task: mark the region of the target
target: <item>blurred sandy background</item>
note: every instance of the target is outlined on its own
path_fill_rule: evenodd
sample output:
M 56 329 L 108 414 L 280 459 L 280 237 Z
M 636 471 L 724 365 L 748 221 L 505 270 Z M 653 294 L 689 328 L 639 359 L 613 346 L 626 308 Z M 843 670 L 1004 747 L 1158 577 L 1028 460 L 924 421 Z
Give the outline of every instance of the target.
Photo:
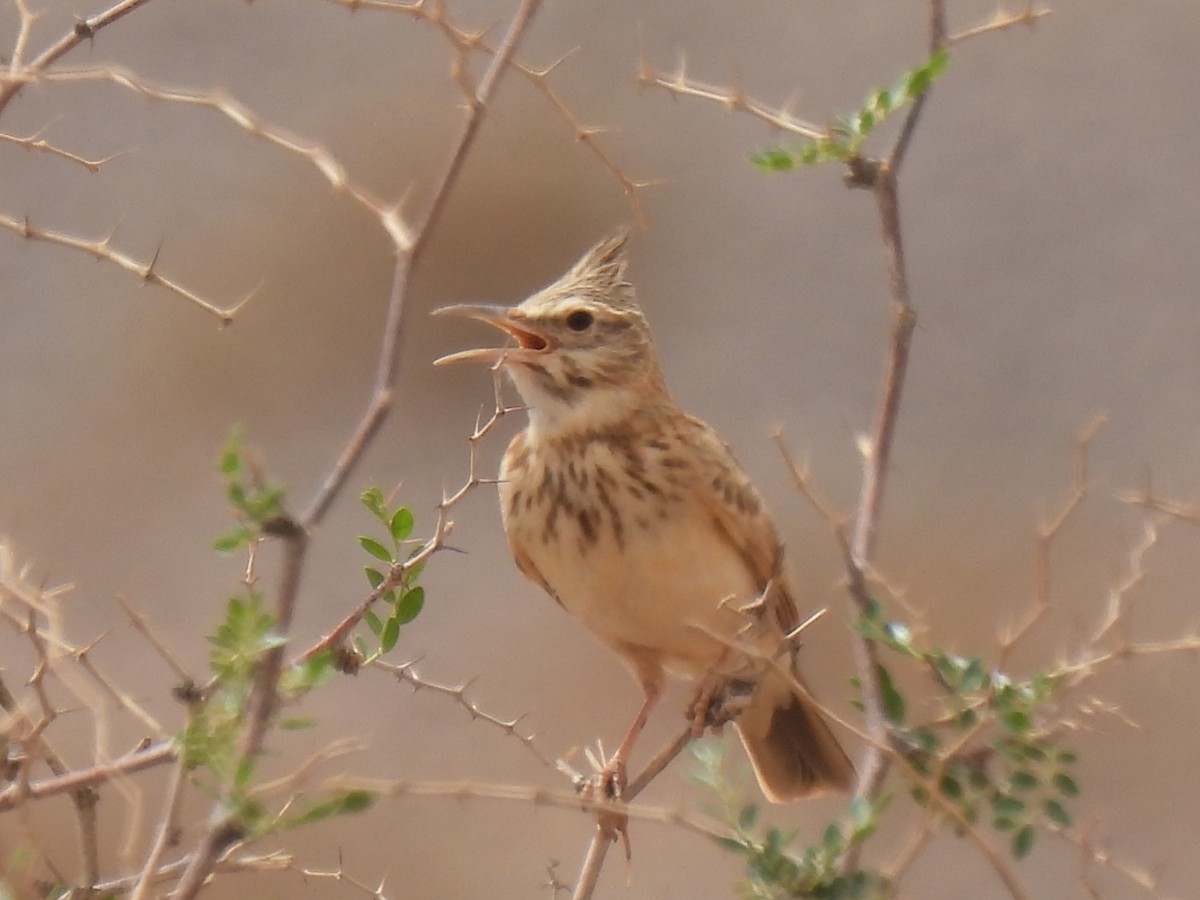
M 1034 527 L 1065 495 L 1072 434 L 1100 410 L 1111 418 L 1094 446 L 1097 493 L 1054 551 L 1056 608 L 1012 664 L 1018 675 L 1072 650 L 1094 624 L 1140 533 L 1140 516 L 1106 494 L 1146 483 L 1182 500 L 1200 495 L 1200 309 L 1197 305 L 1199 8 L 1192 1 L 1057 0 L 1038 29 L 990 36 L 960 48 L 928 108 L 902 180 L 905 232 L 919 327 L 883 523 L 879 565 L 926 615 L 934 643 L 979 653 L 1031 599 Z M 83 642 L 113 624 L 96 657 L 170 722 L 169 672 L 114 611 L 117 592 L 150 613 L 195 671 L 241 565 L 208 549 L 228 521 L 212 461 L 232 424 L 243 423 L 274 474 L 305 499 L 359 417 L 372 377 L 391 269 L 390 247 L 369 216 L 330 190 L 304 162 L 250 139 L 210 111 L 146 103 L 113 86 L 31 88 L 8 110 L 2 129 L 20 136 L 52 123 L 48 138 L 88 157 L 134 150 L 92 176 L 65 162 L 0 146 L 0 211 L 92 238 L 119 226 L 115 246 L 146 259 L 161 242 L 160 271 L 220 300 L 263 288 L 227 330 L 177 298 L 76 253 L 0 235 L 0 529 L 50 582 L 75 581 L 73 636 Z M 662 181 L 644 193 L 650 227 L 632 240 L 632 275 L 657 332 L 669 381 L 684 405 L 720 428 L 774 506 L 805 598 L 833 610 L 805 652 L 808 676 L 822 696 L 846 712 L 850 669 L 837 556 L 824 526 L 792 491 L 767 433 L 779 422 L 836 505 L 851 509 L 859 476 L 853 435 L 870 424 L 887 326 L 883 260 L 871 198 L 846 192 L 835 169 L 768 178 L 745 161 L 770 135 L 758 122 L 635 86 L 640 41 L 648 62 L 669 69 L 686 49 L 691 75 L 744 88 L 821 121 L 923 58 L 925 4 L 796 2 L 554 3 L 541 13 L 519 56 L 541 66 L 578 47 L 552 82 L 583 122 L 616 128 L 600 142 L 630 177 Z M 395 485 L 429 528 L 439 490 L 464 478 L 469 427 L 491 388 L 482 370 L 433 370 L 433 357 L 480 342 L 484 329 L 427 317 L 433 306 L 465 300 L 515 301 L 557 275 L 585 246 L 632 215 L 618 188 L 536 90 L 508 77 L 415 280 L 397 409 L 313 543 L 296 633 L 311 640 L 361 594 L 363 556 L 353 537 L 371 527 L 355 496 L 367 484 Z M 420 206 L 461 115 L 444 45 L 434 30 L 397 15 L 347 12 L 329 3 L 155 2 L 76 51 L 71 65 L 119 62 L 155 83 L 228 91 L 271 121 L 326 145 L 376 194 Z M 423 675 L 451 682 L 478 676 L 470 696 L 496 715 L 523 714 L 547 756 L 602 736 L 613 746 L 638 700 L 622 667 L 522 577 L 508 559 L 491 490 L 482 488 L 458 510 L 455 543 L 469 554 L 440 556 L 427 572 L 427 612 L 401 636 L 400 658 L 424 655 Z M 1081 751 L 1079 819 L 1124 860 L 1160 871 L 1168 896 L 1196 896 L 1200 725 L 1193 659 L 1137 659 L 1090 684 L 1142 727 L 1102 716 L 1072 742 Z M 536 897 L 551 859 L 571 881 L 592 827 L 582 815 L 521 805 L 429 799 L 381 802 L 373 811 L 298 836 L 306 865 L 345 868 L 370 883 L 386 874 L 389 897 Z M 330 688 L 305 710 L 322 722 L 312 733 L 280 735 L 269 746 L 280 769 L 329 739 L 359 735 L 370 747 L 352 766 L 360 774 L 562 785 L 517 744 L 447 702 L 368 673 Z M 650 898 L 726 897 L 739 863 L 695 837 L 663 826 L 636 826 L 631 888 L 614 856 L 599 896 Z M 1134 640 L 1179 636 L 1193 623 L 1200 534 L 1179 525 L 1166 528 L 1127 630 Z M 941 837 L 903 883 L 906 897 L 1000 897 L 1003 891 L 967 843 Z M 1016 870 L 1033 897 L 1082 897 L 1078 851 L 1049 837 Z M 227 878 L 213 896 L 360 896 L 347 889 L 290 875 Z M 93 7 L 45 0 L 33 46 L 41 46 Z M 677 729 L 682 690 L 670 698 L 642 742 L 645 754 Z M 454 4 L 460 23 L 506 22 L 513 3 Z M 818 801 L 782 811 L 807 836 L 839 806 Z M 661 802 L 699 802 L 676 765 L 651 792 Z M 27 673 L 27 648 L 6 634 L 0 656 L 7 673 Z M 949 2 L 956 29 L 991 13 L 988 4 Z M 1146 896 L 1125 879 L 1098 873 L 1106 897 Z M 101 806 L 101 824 L 114 836 L 127 824 L 117 801 Z M 16 16 L 0 10 L 0 46 L 11 48 Z M 483 448 L 490 469 L 515 422 Z

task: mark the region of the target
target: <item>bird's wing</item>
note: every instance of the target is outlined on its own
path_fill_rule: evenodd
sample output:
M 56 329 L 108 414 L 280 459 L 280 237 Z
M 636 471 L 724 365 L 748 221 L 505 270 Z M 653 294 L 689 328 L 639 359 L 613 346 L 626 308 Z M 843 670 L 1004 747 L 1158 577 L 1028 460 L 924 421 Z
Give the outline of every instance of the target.
M 772 519 L 756 489 L 738 464 L 731 451 L 711 427 L 697 419 L 688 416 L 697 456 L 700 460 L 704 479 L 700 492 L 704 504 L 724 538 L 733 546 L 749 568 L 760 591 L 772 586 L 765 600 L 774 613 L 780 628 L 786 634 L 799 625 L 799 615 L 783 576 L 783 549 Z

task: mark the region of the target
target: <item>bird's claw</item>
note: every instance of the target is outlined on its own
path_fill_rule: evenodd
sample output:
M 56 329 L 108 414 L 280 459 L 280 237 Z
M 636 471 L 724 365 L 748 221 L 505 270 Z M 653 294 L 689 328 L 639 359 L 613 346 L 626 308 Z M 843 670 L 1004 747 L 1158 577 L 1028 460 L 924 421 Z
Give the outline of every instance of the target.
M 710 675 L 699 684 L 686 711 L 686 715 L 693 725 L 693 737 L 700 738 L 706 728 L 710 728 L 719 734 L 725 724 L 737 718 L 749 705 L 754 688 L 754 683 L 722 676 Z

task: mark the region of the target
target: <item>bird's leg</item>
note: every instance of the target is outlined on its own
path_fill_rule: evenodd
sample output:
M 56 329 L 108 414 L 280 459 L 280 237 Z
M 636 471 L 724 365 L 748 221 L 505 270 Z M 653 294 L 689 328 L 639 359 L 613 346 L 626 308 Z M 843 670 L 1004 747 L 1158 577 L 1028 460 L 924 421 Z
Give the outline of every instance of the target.
M 637 738 L 643 730 L 651 711 L 658 701 L 662 688 L 655 684 L 647 684 L 645 688 L 644 700 L 616 751 L 597 776 L 598 786 L 603 798 L 619 800 L 627 781 L 626 764 Z

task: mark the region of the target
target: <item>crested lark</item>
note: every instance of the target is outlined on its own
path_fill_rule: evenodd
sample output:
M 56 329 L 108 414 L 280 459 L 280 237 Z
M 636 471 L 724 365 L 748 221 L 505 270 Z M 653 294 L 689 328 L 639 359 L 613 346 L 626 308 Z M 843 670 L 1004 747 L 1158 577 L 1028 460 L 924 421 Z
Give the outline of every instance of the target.
M 519 569 L 625 659 L 644 689 L 645 700 L 603 776 L 605 789 L 619 794 L 629 753 L 662 689 L 666 670 L 701 682 L 689 712 L 699 733 L 708 719 L 722 716 L 721 699 L 740 706 L 734 720 L 764 793 L 772 802 L 788 801 L 822 789 L 850 787 L 853 767 L 808 695 L 794 690 L 793 679 L 766 661 L 775 657 L 796 678 L 794 630 L 799 624 L 796 608 L 781 577 L 781 544 L 760 496 L 712 428 L 681 411 L 665 386 L 648 326 L 626 278 L 623 233 L 596 245 L 562 278 L 513 308 L 462 304 L 437 311 L 480 319 L 511 335 L 517 346 L 466 351 L 441 358 L 438 364 L 471 359 L 502 364 L 528 406 L 528 426 L 509 444 L 500 473 L 501 516 Z

